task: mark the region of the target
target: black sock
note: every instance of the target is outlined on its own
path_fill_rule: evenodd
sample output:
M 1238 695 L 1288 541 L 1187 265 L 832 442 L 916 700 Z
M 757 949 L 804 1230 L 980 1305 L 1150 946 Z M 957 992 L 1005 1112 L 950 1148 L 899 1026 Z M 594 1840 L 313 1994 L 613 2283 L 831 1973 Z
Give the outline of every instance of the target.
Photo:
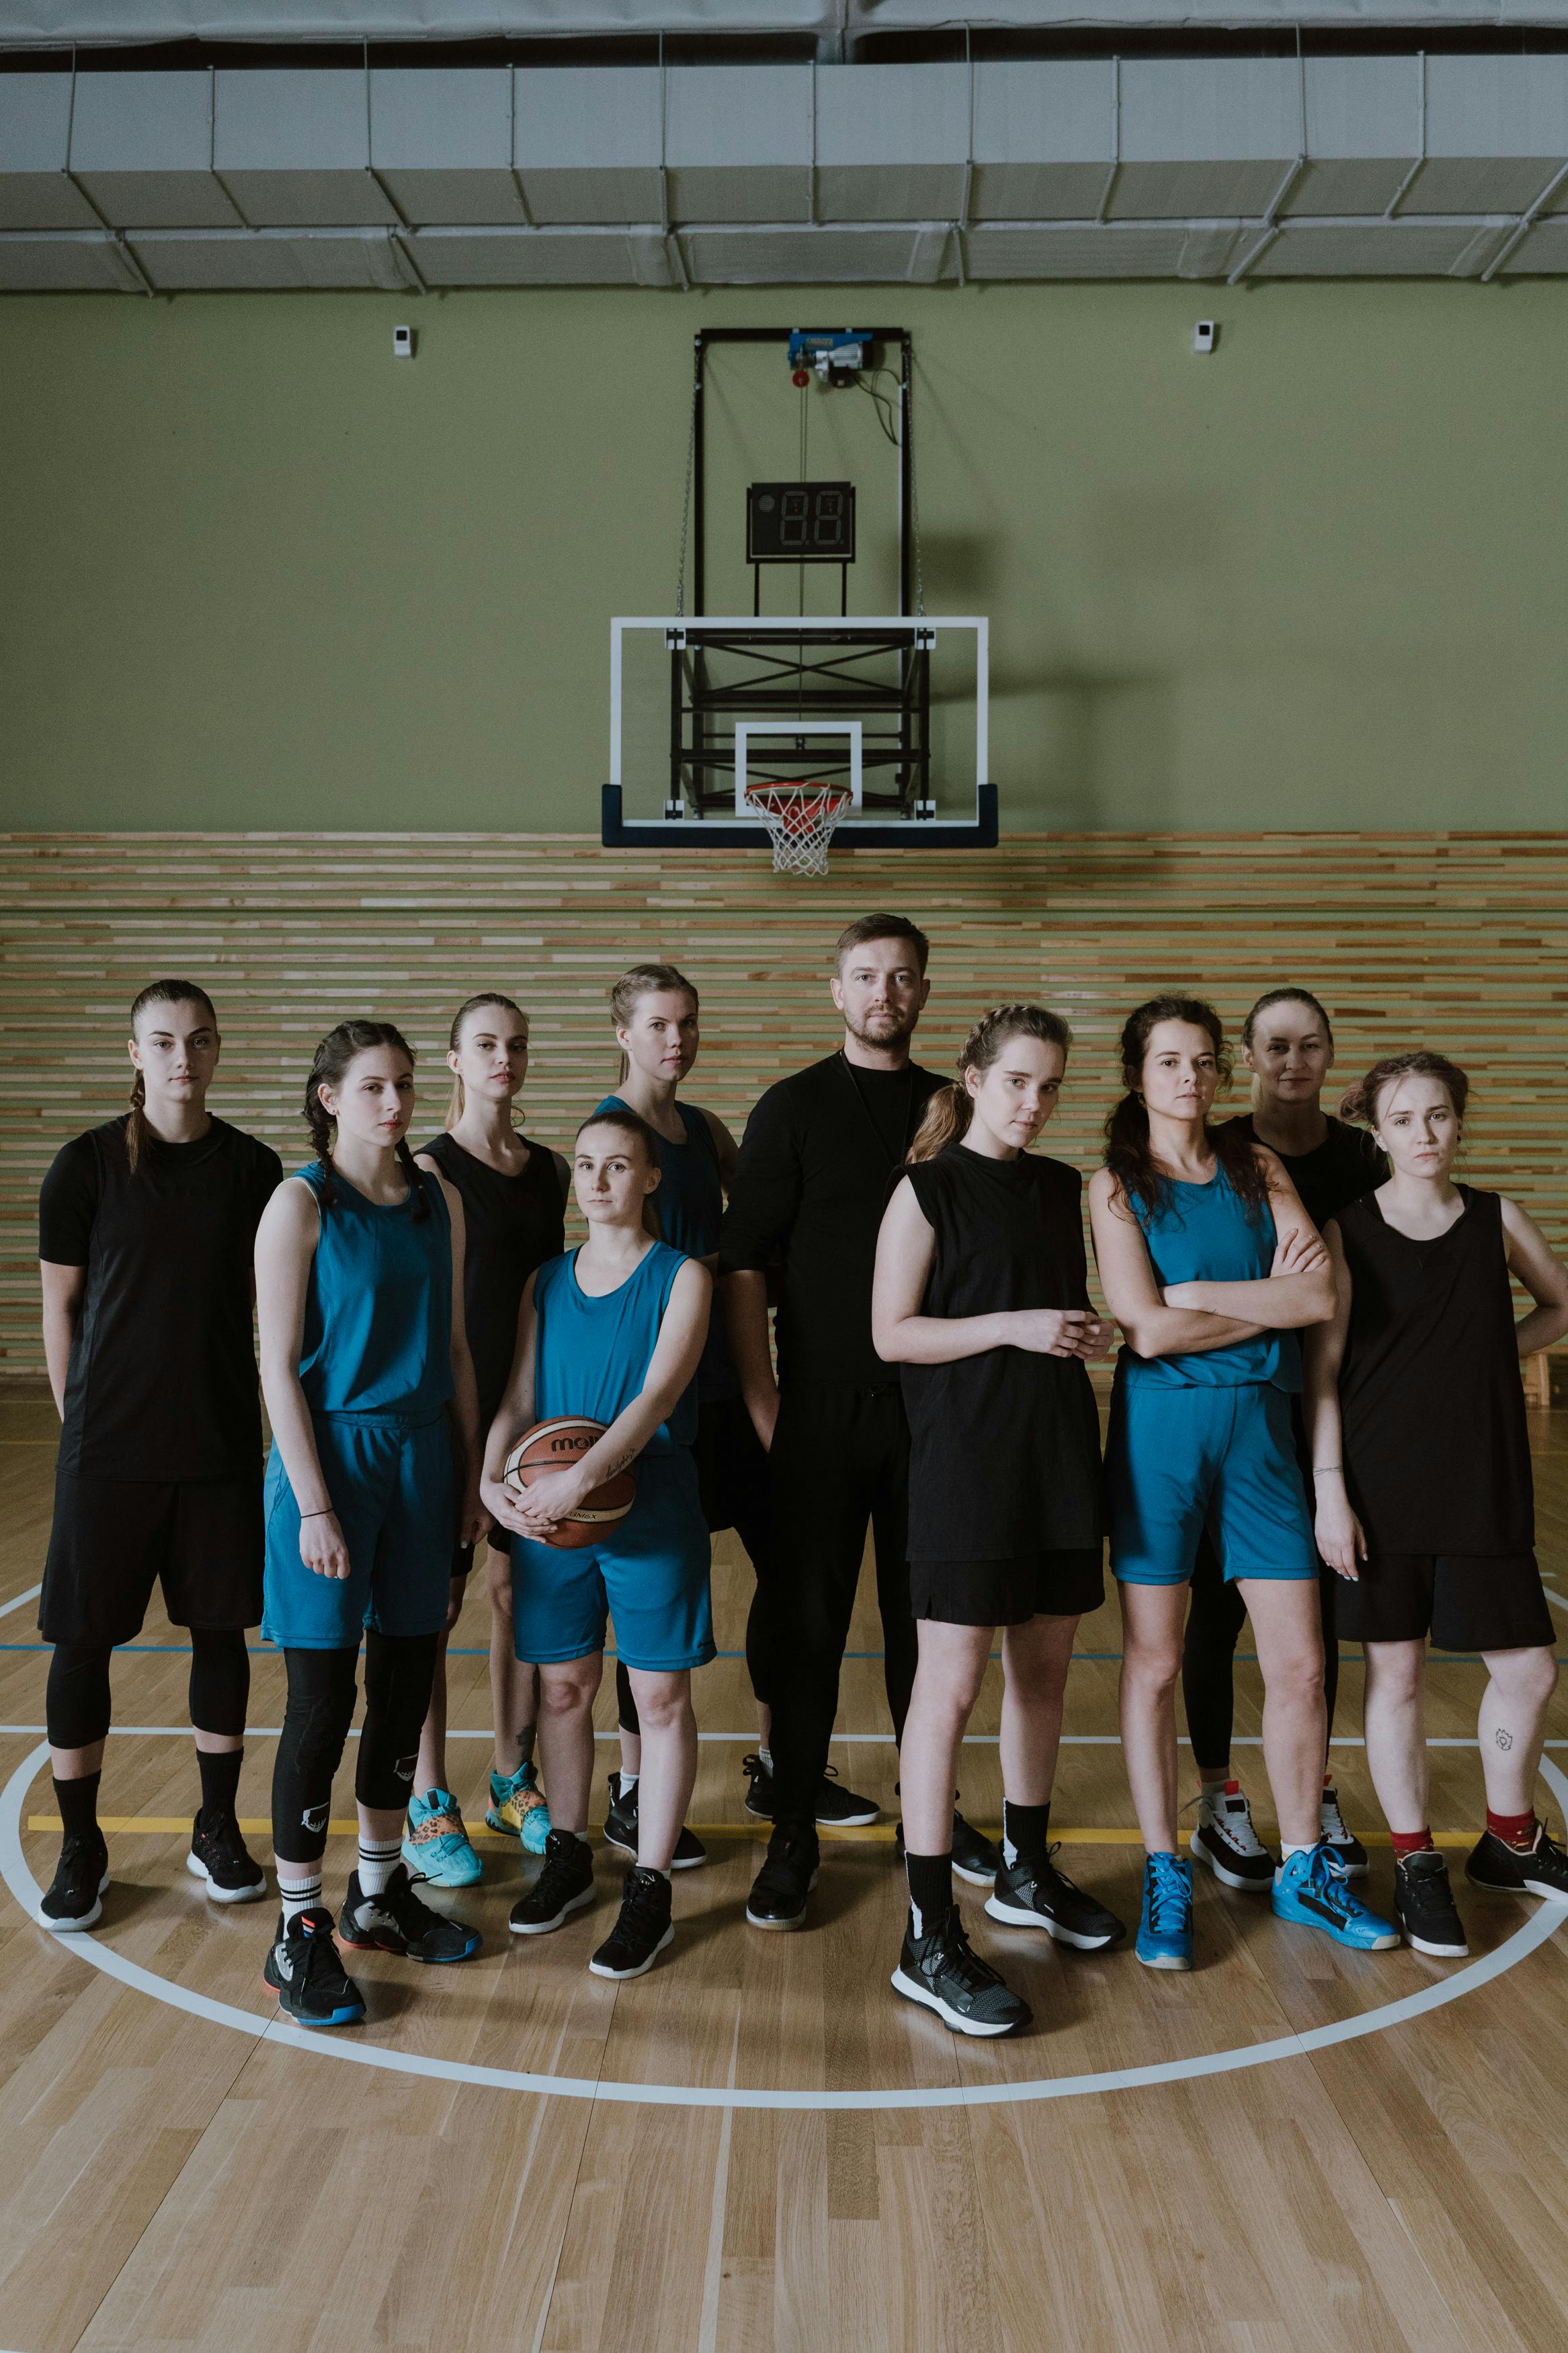
M 197 1757 L 202 1790 L 201 1811 L 210 1827 L 213 1821 L 234 1816 L 244 1750 L 215 1752 L 198 1749 Z
M 952 1904 L 951 1850 L 937 1855 L 918 1855 L 906 1849 L 905 1858 L 911 1907 L 911 1929 L 916 1936 L 926 1936 L 945 1917 Z
M 1004 1799 L 1003 1854 L 1007 1865 L 1019 1862 L 1034 1871 L 1043 1871 L 1048 1861 L 1050 1801 L 1039 1806 L 1024 1806 Z
M 64 1781 L 55 1778 L 54 1788 L 62 1820 L 64 1836 L 100 1836 L 97 1820 L 97 1802 L 101 1775 L 95 1773 Z

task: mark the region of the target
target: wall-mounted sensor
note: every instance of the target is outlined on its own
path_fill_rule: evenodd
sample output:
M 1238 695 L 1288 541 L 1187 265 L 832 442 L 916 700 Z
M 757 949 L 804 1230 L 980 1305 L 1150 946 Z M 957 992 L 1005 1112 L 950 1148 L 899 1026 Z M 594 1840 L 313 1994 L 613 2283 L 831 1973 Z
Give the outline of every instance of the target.
M 408 325 L 395 325 L 394 331 L 394 356 L 398 359 L 411 359 L 415 354 L 415 331 Z
M 1217 322 L 1212 320 L 1200 320 L 1194 326 L 1192 339 L 1192 349 L 1194 354 L 1207 354 L 1215 350 L 1219 331 Z

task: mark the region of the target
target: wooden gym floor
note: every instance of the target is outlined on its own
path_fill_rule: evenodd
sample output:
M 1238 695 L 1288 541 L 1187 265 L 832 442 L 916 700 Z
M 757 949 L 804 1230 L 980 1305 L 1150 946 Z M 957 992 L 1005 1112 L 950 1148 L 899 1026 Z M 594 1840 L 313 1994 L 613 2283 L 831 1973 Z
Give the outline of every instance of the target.
M 1568 2337 L 1568 1922 L 1466 1891 L 1472 1964 L 1343 1953 L 1205 1878 L 1198 1894 L 1200 1968 L 1188 1978 L 1142 1971 L 1128 1948 L 1091 1960 L 972 1920 L 1036 2005 L 1037 2028 L 1016 2043 L 963 2042 L 889 1992 L 904 1897 L 887 1825 L 834 1842 L 808 1934 L 759 1936 L 741 1918 L 760 1849 L 740 1803 L 751 1716 L 740 1643 L 748 1582 L 729 1538 L 718 1544 L 719 1660 L 698 1683 L 704 1746 L 694 1817 L 711 1844 L 710 1866 L 677 1881 L 678 1942 L 647 1979 L 618 1989 L 585 1973 L 619 1878 L 608 1857 L 598 1911 L 537 1944 L 508 1937 L 516 1852 L 486 1841 L 487 1883 L 460 1899 L 488 1938 L 475 1964 L 437 1973 L 354 1957 L 372 2001 L 367 2025 L 332 2039 L 280 2036 L 259 1979 L 272 1904 L 218 1910 L 182 1869 L 195 1782 L 179 1637 L 157 1613 L 115 1668 L 118 1720 L 102 1791 L 116 1882 L 93 1937 L 54 1939 L 15 1900 L 53 1866 L 52 1798 L 39 1747 L 46 1662 L 29 1602 L 46 1546 L 56 1423 L 41 1385 L 0 1399 L 0 2346 L 14 2353 L 121 2348 L 520 2348 L 531 2353 L 720 2348 L 721 2353 L 1037 2353 L 1036 2349 L 1558 2353 Z M 1056 1810 L 1073 1873 L 1131 1917 L 1139 1858 L 1113 1732 L 1119 1630 L 1114 1600 L 1082 1630 Z M 1431 1676 L 1436 1825 L 1459 1859 L 1479 1824 L 1475 1662 L 1436 1660 Z M 844 1679 L 845 1778 L 891 1799 L 874 1618 L 860 1610 Z M 1543 1563 L 1568 1618 L 1568 1414 L 1535 1411 Z M 1347 1815 L 1364 1833 L 1376 1819 L 1358 1747 L 1361 1666 L 1347 1649 L 1335 1755 Z M 453 1724 L 479 1734 L 489 1720 L 479 1597 L 453 1637 Z M 963 1766 L 967 1810 L 990 1824 L 1000 1812 L 995 1749 L 979 1739 Z M 263 1852 L 273 1738 L 252 1736 L 240 1802 Z M 454 1778 L 471 1825 L 481 1820 L 488 1739 L 456 1741 Z M 257 1655 L 252 1721 L 280 1722 L 281 1663 Z M 1238 1734 L 1257 1736 L 1257 1667 L 1239 1668 Z M 1269 1807 L 1256 1746 L 1237 1751 L 1262 1818 Z M 1549 1756 L 1568 1770 L 1568 1703 L 1558 1702 Z M 333 1838 L 327 1897 L 339 1900 L 350 1849 Z M 542 2095 L 511 2077 L 569 2078 L 578 2095 Z M 1374 1852 L 1371 1894 L 1387 1896 L 1387 1847 Z M 1461 1998 L 1420 2005 L 1468 1968 Z M 973 1729 L 995 1733 L 992 1691 Z

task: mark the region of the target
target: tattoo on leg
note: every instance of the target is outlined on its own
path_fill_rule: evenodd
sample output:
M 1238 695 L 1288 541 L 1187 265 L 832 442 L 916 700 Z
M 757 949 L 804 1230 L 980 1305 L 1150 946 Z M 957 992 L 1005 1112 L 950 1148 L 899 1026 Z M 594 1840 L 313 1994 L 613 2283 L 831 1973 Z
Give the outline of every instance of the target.
M 1500 1725 L 1496 1731 L 1495 1736 L 1496 1744 L 1500 1749 L 1506 1752 L 1513 1747 L 1513 1736 Z

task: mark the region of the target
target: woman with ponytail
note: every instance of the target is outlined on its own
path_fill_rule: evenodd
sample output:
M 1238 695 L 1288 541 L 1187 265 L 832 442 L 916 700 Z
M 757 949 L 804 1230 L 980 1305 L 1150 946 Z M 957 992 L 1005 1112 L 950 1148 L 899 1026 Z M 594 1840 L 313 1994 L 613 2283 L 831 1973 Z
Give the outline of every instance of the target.
M 1124 1936 L 1123 1925 L 1054 1867 L 1047 1827 L 1066 1682 L 1079 1616 L 1103 1602 L 1098 1416 L 1085 1363 L 1108 1354 L 1111 1334 L 1089 1303 L 1079 1172 L 1029 1151 L 1057 1107 L 1071 1038 L 1065 1021 L 1037 1004 L 996 1007 L 973 1029 L 959 1056 L 957 1079 L 931 1095 L 879 1229 L 873 1296 L 873 1342 L 883 1359 L 899 1364 L 910 1431 L 909 1507 L 911 1598 L 920 1658 L 900 1754 L 910 1914 L 893 1988 L 968 2035 L 1005 2034 L 1029 2023 L 1031 2010 L 969 1946 L 952 1892 L 953 1790 L 958 1750 L 1000 1626 L 1005 1681 L 1001 1728 L 1005 1834 L 987 1915 L 1089 1951 L 1107 1948 Z
M 405 1140 L 414 1108 L 413 1053 L 391 1023 L 343 1021 L 318 1045 L 302 1108 L 317 1156 L 279 1187 L 260 1225 L 256 1250 L 263 1388 L 275 1437 L 268 1470 L 265 1634 L 284 1651 L 289 1694 L 272 1783 L 274 1847 L 282 1910 L 264 1974 L 286 2014 L 300 2025 L 329 2026 L 357 2021 L 365 2006 L 338 1957 L 321 1877 L 333 1780 L 350 1726 L 363 1635 L 367 1703 L 356 1763 L 360 1850 L 337 1929 L 342 1942 L 429 1963 L 460 1962 L 479 1951 L 479 1934 L 425 1905 L 400 1856 L 401 1835 L 451 1590 L 453 1537 L 472 1545 L 489 1525 L 478 1495 L 480 1437 L 473 1368 L 464 1331 L 463 1206 L 454 1187 L 416 1167 Z M 466 1477 L 458 1498 L 448 1411 L 455 1415 Z
M 255 1901 L 265 1893 L 265 1875 L 246 1851 L 235 1813 L 250 1676 L 245 1634 L 261 1618 L 261 1428 L 251 1329 L 251 1254 L 258 1219 L 282 1173 L 277 1154 L 205 1109 L 221 1043 L 213 1002 L 193 981 L 156 980 L 134 1000 L 128 1051 L 135 1071 L 128 1113 L 76 1138 L 58 1154 L 41 1188 L 39 1248 L 46 1361 L 62 1425 L 53 1525 L 40 1600 L 39 1629 L 53 1649 L 45 1703 L 55 1787 L 64 1829 L 60 1861 L 39 1916 L 52 1930 L 89 1929 L 100 1916 L 110 1872 L 96 1805 L 110 1711 L 110 1653 L 139 1633 L 156 1581 L 171 1621 L 191 1631 L 190 1709 L 203 1789 L 186 1866 L 216 1902 Z
M 476 1380 L 481 1438 L 495 1415 L 510 1372 L 523 1289 L 531 1273 L 564 1249 L 563 1206 L 571 1177 L 563 1156 L 526 1137 L 512 1123 L 513 1106 L 527 1076 L 529 1018 L 510 997 L 488 991 L 467 999 L 453 1018 L 447 1060 L 454 1077 L 446 1129 L 415 1155 L 416 1165 L 454 1187 L 463 1205 L 465 1324 Z M 520 1841 L 525 1852 L 542 1854 L 552 1824 L 533 1765 L 539 1690 L 537 1670 L 514 1659 L 509 1530 L 496 1525 L 489 1531 L 489 1672 L 495 1743 L 485 1820 L 489 1829 Z M 424 1726 L 403 1852 L 410 1870 L 441 1886 L 478 1882 L 482 1870 L 448 1785 L 446 1751 L 447 1639 L 459 1611 L 476 1547 L 458 1542 L 452 1557 L 452 1601 L 437 1659 L 430 1709 Z
M 1118 1362 L 1106 1460 L 1111 1560 L 1121 1594 L 1124 1632 L 1121 1701 L 1121 1741 L 1147 1858 L 1137 1957 L 1151 1968 L 1193 1967 L 1192 1863 L 1177 1854 L 1174 1693 L 1196 1544 L 1205 1527 L 1252 1620 L 1265 1683 L 1264 1756 L 1278 1810 L 1284 1857 L 1271 1891 L 1274 1913 L 1363 1951 L 1390 1948 L 1396 1932 L 1359 1903 L 1321 1827 L 1321 1800 L 1326 1727 L 1317 1559 L 1293 1439 L 1289 1399 L 1300 1390 L 1299 1329 L 1331 1316 L 1335 1288 L 1327 1253 L 1277 1155 L 1231 1124 L 1211 1127 L 1208 1114 L 1228 1064 L 1221 1020 L 1206 1002 L 1173 994 L 1138 1007 L 1121 1032 L 1124 1093 L 1107 1118 L 1107 1157 L 1089 1187 L 1094 1244 L 1106 1299 L 1127 1340 Z

